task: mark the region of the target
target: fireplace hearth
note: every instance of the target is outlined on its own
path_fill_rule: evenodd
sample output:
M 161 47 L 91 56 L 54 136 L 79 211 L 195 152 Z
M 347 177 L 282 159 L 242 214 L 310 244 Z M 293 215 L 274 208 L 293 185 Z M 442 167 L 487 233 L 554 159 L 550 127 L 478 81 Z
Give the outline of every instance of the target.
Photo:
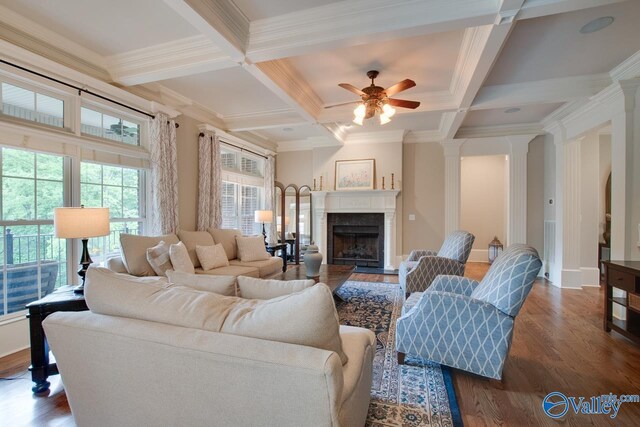
M 380 268 L 384 268 L 384 213 L 328 213 L 328 228 L 327 263 L 333 264 Z

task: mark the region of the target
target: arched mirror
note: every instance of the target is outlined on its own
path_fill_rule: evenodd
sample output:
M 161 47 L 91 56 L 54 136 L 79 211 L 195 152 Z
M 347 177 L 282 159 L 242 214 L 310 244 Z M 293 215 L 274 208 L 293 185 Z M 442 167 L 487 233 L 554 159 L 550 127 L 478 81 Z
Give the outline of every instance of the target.
M 305 185 L 300 188 L 298 193 L 299 205 L 298 225 L 299 239 L 299 258 L 303 260 L 303 255 L 307 248 L 313 240 L 312 231 L 312 206 L 311 189 L 309 186 Z
M 299 206 L 298 203 L 298 186 L 291 184 L 285 188 L 284 195 L 284 202 L 283 217 L 281 217 L 281 228 L 284 232 L 284 239 L 280 239 L 287 244 L 288 261 L 294 262 L 297 264 L 299 261 L 299 248 L 298 229 L 297 222 Z

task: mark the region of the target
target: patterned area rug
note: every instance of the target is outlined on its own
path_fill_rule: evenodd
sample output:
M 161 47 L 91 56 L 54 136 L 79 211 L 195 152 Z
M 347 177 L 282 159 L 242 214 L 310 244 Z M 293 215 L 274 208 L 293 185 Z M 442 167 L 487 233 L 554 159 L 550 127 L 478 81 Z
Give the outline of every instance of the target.
M 373 331 L 377 338 L 377 346 L 373 369 L 372 397 L 367 420 L 367 426 L 457 426 L 462 424 L 450 374 L 447 368 L 434 363 L 407 356 L 405 365 L 398 366 L 395 349 L 395 328 L 396 320 L 400 315 L 403 301 L 400 287 L 396 284 L 348 281 L 337 292 L 345 301 L 336 303 L 341 324 L 364 327 Z

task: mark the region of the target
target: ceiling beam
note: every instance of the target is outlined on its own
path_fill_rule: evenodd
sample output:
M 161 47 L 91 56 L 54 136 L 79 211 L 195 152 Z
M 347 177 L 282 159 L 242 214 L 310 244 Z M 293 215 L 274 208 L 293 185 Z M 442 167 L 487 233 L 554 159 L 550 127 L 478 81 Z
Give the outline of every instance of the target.
M 106 57 L 108 71 L 114 81 L 127 86 L 142 84 L 173 78 L 181 77 L 238 66 L 237 62 L 232 61 L 231 57 L 225 53 L 208 38 L 202 35 L 198 35 L 127 52 Z
M 566 102 L 593 96 L 611 84 L 611 78 L 607 73 L 603 74 L 577 76 L 519 83 L 489 86 L 481 88 L 471 106 L 470 110 L 493 109 L 499 109 L 530 104 Z
M 622 2 L 628 0 L 528 0 L 521 9 L 518 15 L 518 19 L 527 19 L 584 9 Z
M 223 119 L 227 128 L 231 131 L 245 131 L 263 129 L 277 128 L 293 126 L 297 126 L 303 124 L 308 124 L 308 121 L 304 120 L 294 109 L 287 109 L 285 110 L 279 110 L 264 112 L 245 114 L 241 114 L 230 116 L 224 116 Z

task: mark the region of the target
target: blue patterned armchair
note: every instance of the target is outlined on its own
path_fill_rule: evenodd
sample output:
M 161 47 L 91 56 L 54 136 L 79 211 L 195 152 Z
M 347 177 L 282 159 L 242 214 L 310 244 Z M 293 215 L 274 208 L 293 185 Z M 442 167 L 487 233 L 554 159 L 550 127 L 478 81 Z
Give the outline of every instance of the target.
M 399 268 L 399 278 L 400 284 L 405 294 L 423 291 L 427 289 L 439 274 L 462 276 L 464 275 L 465 265 L 470 254 L 473 243 L 475 239 L 474 235 L 465 231 L 455 231 L 447 236 L 443 244 L 438 252 L 426 250 L 416 250 L 412 251 L 406 261 L 402 262 Z
M 458 276 L 438 276 L 429 289 L 422 293 L 413 293 L 403 306 L 403 315 L 397 320 L 396 343 L 399 363 L 404 363 L 405 354 L 413 355 L 442 364 L 494 379 L 501 379 L 505 360 L 509 350 L 513 333 L 514 319 L 520 310 L 530 290 L 542 264 L 536 250 L 529 246 L 519 244 L 511 246 L 497 258 L 481 282 Z

